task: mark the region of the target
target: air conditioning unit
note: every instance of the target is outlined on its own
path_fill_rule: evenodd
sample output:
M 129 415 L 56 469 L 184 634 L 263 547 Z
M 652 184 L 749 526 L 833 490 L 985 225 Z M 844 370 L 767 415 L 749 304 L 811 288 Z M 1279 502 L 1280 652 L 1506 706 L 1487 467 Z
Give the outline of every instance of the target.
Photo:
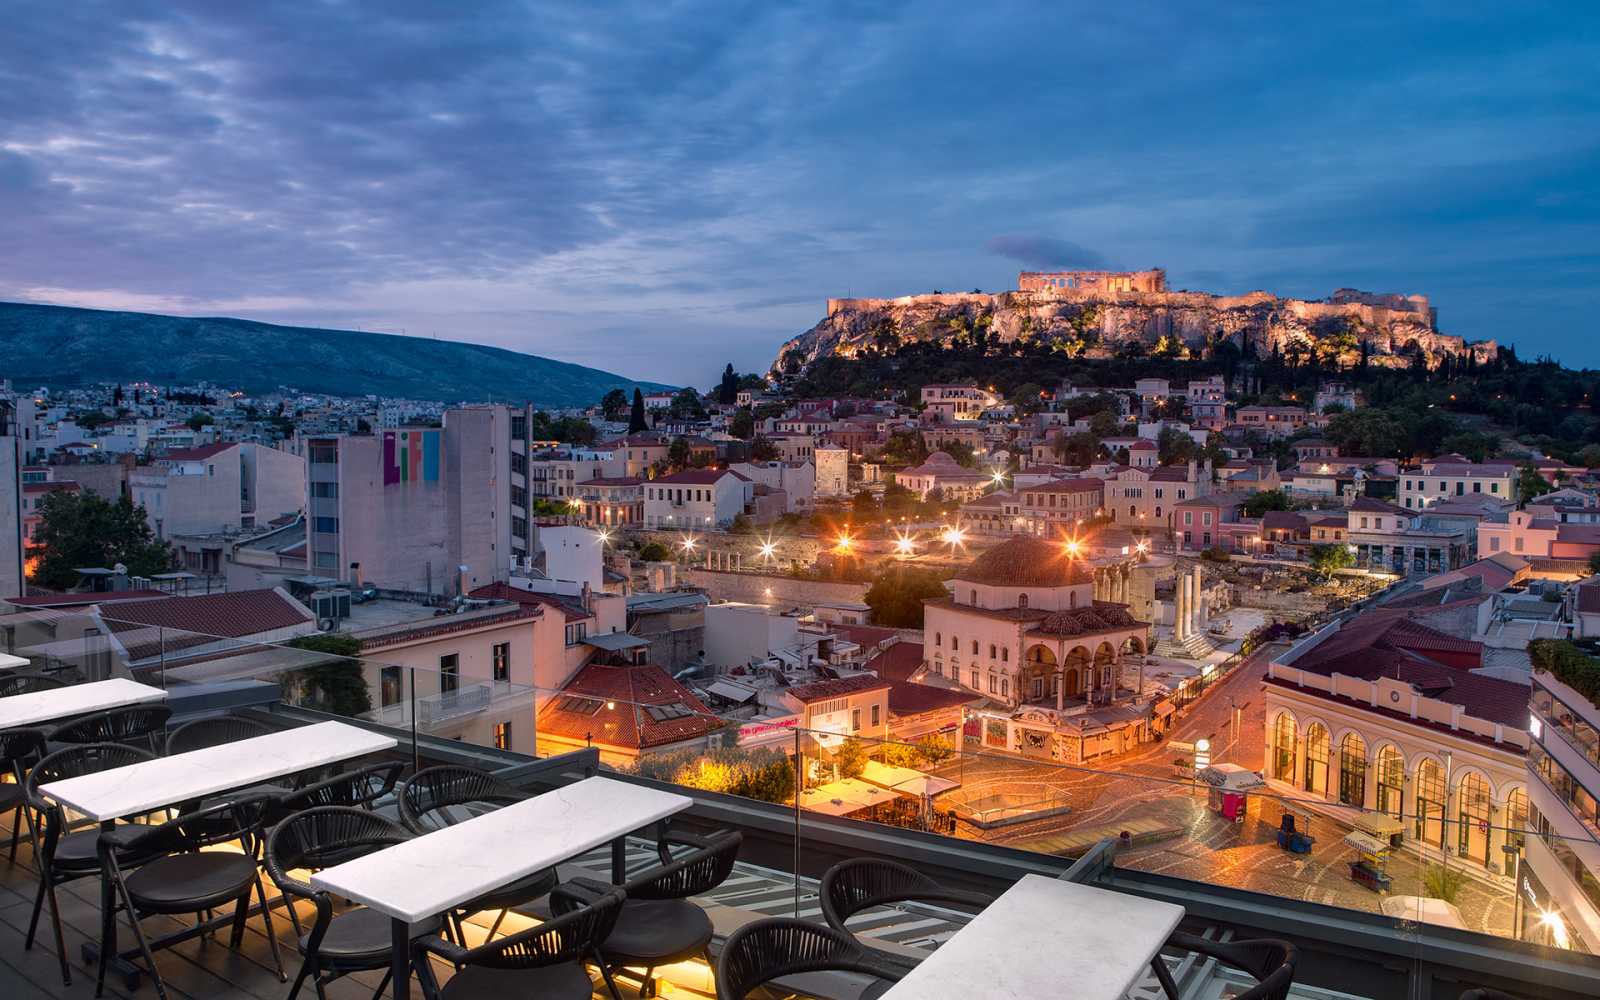
M 314 591 L 307 600 L 307 604 L 319 622 L 330 618 L 334 623 L 350 617 L 351 596 L 347 588 Z

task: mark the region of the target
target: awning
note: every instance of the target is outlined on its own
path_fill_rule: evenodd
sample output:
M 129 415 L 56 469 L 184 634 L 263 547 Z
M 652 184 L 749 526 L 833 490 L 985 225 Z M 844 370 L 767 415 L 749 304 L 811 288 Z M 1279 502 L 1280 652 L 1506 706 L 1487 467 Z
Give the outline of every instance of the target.
M 1158 718 L 1163 718 L 1172 714 L 1176 711 L 1176 705 L 1172 702 L 1168 700 L 1163 700 L 1157 702 L 1154 708 L 1154 715 Z
M 1258 773 L 1248 770 L 1237 764 L 1222 763 L 1203 767 L 1197 775 L 1199 780 L 1209 785 L 1229 791 L 1242 791 L 1265 786 L 1265 782 Z
M 953 780 L 925 774 L 920 774 L 916 777 L 899 783 L 893 786 L 894 790 L 910 795 L 919 796 L 932 796 L 959 787 L 959 783 Z
M 756 691 L 748 686 L 724 680 L 715 680 L 705 689 L 710 693 L 736 703 L 743 703 L 755 697 Z
M 1365 854 L 1380 854 L 1389 850 L 1390 846 L 1387 842 L 1381 841 L 1367 834 L 1357 831 L 1352 831 L 1343 838 L 1343 843 L 1348 846 Z
M 1385 813 L 1363 812 L 1352 823 L 1357 829 L 1374 837 L 1385 838 L 1404 832 L 1405 826 L 1401 821 Z
M 583 643 L 608 652 L 620 652 L 626 650 L 646 647 L 650 645 L 649 641 L 626 632 L 618 631 L 608 633 L 590 634 L 585 637 Z
M 1381 911 L 1387 916 L 1412 921 L 1462 929 L 1466 926 L 1457 907 L 1442 899 L 1427 897 L 1401 895 L 1386 897 L 1380 904 Z

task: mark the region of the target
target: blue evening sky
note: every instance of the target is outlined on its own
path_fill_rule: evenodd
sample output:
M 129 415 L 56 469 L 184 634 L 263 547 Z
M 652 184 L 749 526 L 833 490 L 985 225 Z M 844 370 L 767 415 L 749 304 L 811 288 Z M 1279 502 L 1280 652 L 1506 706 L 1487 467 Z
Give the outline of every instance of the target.
M 0 298 L 361 328 L 480 341 L 662 381 L 709 383 L 725 361 L 764 370 L 780 342 L 821 318 L 825 297 L 1013 286 L 1018 268 L 1165 266 L 1174 287 L 1319 297 L 1340 286 L 1431 295 L 1446 333 L 1495 338 L 1578 365 L 1600 365 L 1600 4 L 1003 3 L 583 3 L 24 1 L 7 5 L 0 60 Z

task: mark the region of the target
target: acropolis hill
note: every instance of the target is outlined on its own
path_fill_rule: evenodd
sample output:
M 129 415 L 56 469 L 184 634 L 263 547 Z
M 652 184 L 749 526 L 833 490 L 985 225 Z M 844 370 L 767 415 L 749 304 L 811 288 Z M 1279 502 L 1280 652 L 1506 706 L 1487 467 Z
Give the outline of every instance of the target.
M 882 351 L 917 341 L 946 342 L 985 329 L 989 341 L 1040 340 L 1088 357 L 1109 356 L 1136 343 L 1152 350 L 1165 339 L 1169 349 L 1178 340 L 1191 354 L 1201 355 L 1223 340 L 1266 356 L 1275 349 L 1290 353 L 1300 345 L 1337 349 L 1352 362 L 1366 343 L 1370 364 L 1404 366 L 1419 349 L 1433 364 L 1446 354 L 1473 353 L 1480 362 L 1494 358 L 1494 341 L 1471 342 L 1437 332 L 1435 312 L 1425 295 L 1372 294 L 1345 288 L 1320 301 L 1284 298 L 1260 290 L 1237 296 L 1169 289 L 1163 269 L 1127 272 L 1097 271 L 1020 272 L 1016 290 L 997 293 L 935 293 L 884 299 L 829 299 L 825 319 L 781 347 L 774 368 L 780 372 L 790 351 L 804 364 L 829 355 L 852 357 L 873 346 Z

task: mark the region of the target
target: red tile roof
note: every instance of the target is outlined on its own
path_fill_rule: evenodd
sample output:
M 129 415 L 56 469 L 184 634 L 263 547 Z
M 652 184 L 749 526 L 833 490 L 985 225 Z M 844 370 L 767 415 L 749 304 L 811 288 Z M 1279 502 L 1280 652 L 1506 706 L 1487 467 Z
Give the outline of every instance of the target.
M 21 607 L 51 608 L 56 607 L 72 607 L 114 602 L 146 600 L 171 596 L 160 590 L 148 589 L 131 590 L 99 593 L 75 593 L 51 594 L 6 598 L 5 603 Z
M 723 725 L 697 697 L 656 665 L 619 666 L 590 663 L 581 669 L 564 687 L 561 695 L 548 701 L 538 712 L 539 732 L 576 740 L 591 740 L 597 744 L 641 750 L 702 737 Z
M 654 484 L 683 485 L 713 485 L 726 476 L 731 476 L 740 481 L 749 481 L 745 476 L 727 469 L 691 469 L 659 477 L 653 480 Z
M 48 493 L 57 491 L 74 492 L 79 490 L 80 486 L 76 481 L 68 480 L 54 480 L 49 482 L 23 483 L 23 493 L 28 494 Z
M 1102 496 L 1104 488 L 1104 480 L 1087 477 L 1083 478 L 1064 479 L 1022 488 L 1019 492 L 1026 494 L 1092 493 Z
M 1127 610 L 1125 605 L 1095 600 L 1092 607 L 1052 612 L 1037 625 L 1029 629 L 1030 634 L 1034 633 L 1068 637 L 1094 635 L 1145 628 L 1146 624 L 1135 619 Z
M 631 476 L 624 477 L 600 477 L 579 482 L 577 486 L 585 486 L 616 487 L 641 485 L 644 481 L 643 477 Z
M 121 601 L 102 611 L 102 617 L 120 623 L 164 628 L 230 638 L 249 636 L 305 624 L 315 619 L 302 605 L 275 589 L 257 589 L 206 595 L 170 596 L 142 601 Z
M 890 683 L 870 674 L 861 674 L 850 677 L 825 680 L 790 688 L 786 693 L 804 703 L 808 703 L 859 693 L 890 688 Z
M 1081 560 L 1069 557 L 1062 547 L 1037 536 L 1022 535 L 1014 537 L 983 553 L 954 576 L 959 581 L 1006 587 L 1062 587 L 1092 582 L 1093 570 Z
M 1594 584 L 1582 584 L 1577 589 L 1577 610 L 1582 613 L 1600 613 L 1600 585 Z

